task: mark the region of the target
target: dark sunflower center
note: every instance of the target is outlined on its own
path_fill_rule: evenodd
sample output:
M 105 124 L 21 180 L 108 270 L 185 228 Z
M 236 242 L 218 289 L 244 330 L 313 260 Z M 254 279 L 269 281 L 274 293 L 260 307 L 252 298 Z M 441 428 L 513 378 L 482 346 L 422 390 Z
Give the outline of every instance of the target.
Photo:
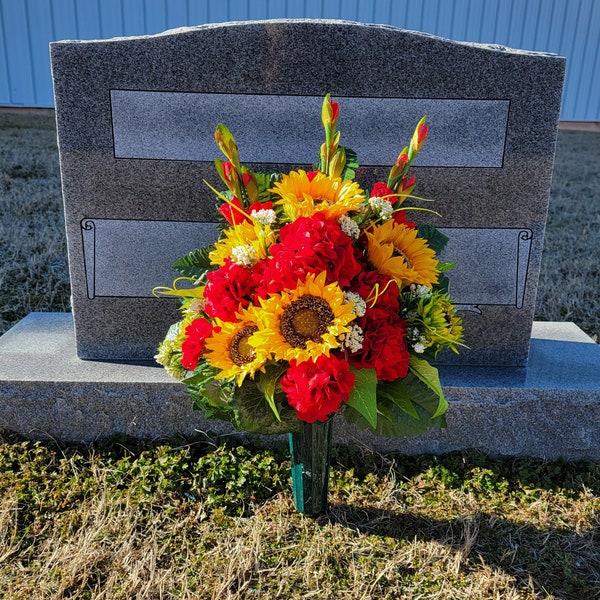
M 300 298 L 292 303 L 284 312 L 281 319 L 281 333 L 288 343 L 294 347 L 305 348 L 308 341 L 320 342 L 323 335 L 334 320 L 334 314 L 327 301 L 318 297 L 307 295 Z
M 409 269 L 413 268 L 411 261 L 403 251 L 394 246 L 393 255 L 393 256 L 398 257 L 402 257 L 405 261 Z
M 229 349 L 232 360 L 237 366 L 242 366 L 253 361 L 256 356 L 255 350 L 249 343 L 249 338 L 259 329 L 252 324 L 241 329 L 232 337 Z

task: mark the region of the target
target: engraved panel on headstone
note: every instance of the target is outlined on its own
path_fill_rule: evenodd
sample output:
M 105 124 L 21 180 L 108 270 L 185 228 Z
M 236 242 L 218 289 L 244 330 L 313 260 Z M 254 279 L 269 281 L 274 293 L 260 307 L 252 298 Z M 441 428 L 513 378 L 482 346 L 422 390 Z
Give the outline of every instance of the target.
M 88 298 L 109 297 L 147 298 L 152 297 L 152 289 L 160 284 L 170 283 L 175 275 L 172 266 L 177 260 L 196 248 L 216 241 L 218 232 L 216 224 L 166 221 L 152 221 L 105 219 L 84 219 L 81 223 L 86 279 Z
M 212 161 L 215 154 L 214 147 L 198 141 L 212 139 L 216 123 L 223 122 L 234 133 L 245 162 L 277 164 L 311 164 L 322 142 L 323 134 L 319 117 L 322 97 L 236 94 L 238 95 L 111 90 L 111 103 L 116 158 L 135 158 Z M 342 108 L 337 127 L 343 134 L 345 144 L 357 153 L 363 165 L 392 165 L 398 154 L 400 140 L 409 140 L 415 125 L 424 114 L 435 126 L 414 164 L 420 166 L 463 167 L 502 167 L 509 104 L 507 100 L 463 100 L 335 97 Z

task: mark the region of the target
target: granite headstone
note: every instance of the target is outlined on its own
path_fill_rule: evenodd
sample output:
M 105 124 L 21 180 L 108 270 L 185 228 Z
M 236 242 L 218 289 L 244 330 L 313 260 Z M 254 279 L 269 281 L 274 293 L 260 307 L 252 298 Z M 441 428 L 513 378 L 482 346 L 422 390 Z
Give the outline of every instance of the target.
M 426 217 L 451 237 L 443 258 L 459 263 L 451 275 L 451 291 L 462 312 L 469 349 L 443 359 L 465 365 L 523 366 L 527 363 L 565 66 L 563 57 L 491 46 L 456 42 L 392 27 L 339 21 L 277 20 L 200 26 L 170 31 L 158 35 L 87 42 L 65 41 L 50 44 L 78 356 L 86 359 L 149 360 L 170 324 L 178 318 L 176 301 L 151 297 L 152 288 L 173 281 L 172 261 L 190 250 L 215 240 L 214 196 L 202 180 L 218 185 L 212 161 L 220 155 L 212 139 L 216 124 L 223 121 L 236 136 L 243 162 L 258 170 L 281 171 L 313 164 L 322 141 L 320 106 L 323 95 L 329 91 L 341 107 L 342 144 L 356 150 L 362 162 L 358 180 L 367 188 L 384 176 L 421 115 L 427 114 L 431 134 L 415 165 L 419 195 L 435 200 L 434 207 L 444 218 Z

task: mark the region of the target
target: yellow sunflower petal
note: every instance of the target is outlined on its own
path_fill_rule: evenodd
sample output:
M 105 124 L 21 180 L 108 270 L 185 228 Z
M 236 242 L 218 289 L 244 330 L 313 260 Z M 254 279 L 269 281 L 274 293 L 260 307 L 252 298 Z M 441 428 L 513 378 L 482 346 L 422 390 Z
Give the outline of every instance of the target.
M 418 230 L 410 228 L 403 224 L 397 224 L 392 219 L 385 223 L 374 227 L 371 231 L 367 231 L 367 255 L 368 259 L 378 271 L 395 279 L 400 287 L 414 283 L 430 287 L 438 281 L 438 261 L 435 257 L 435 252 L 428 245 L 426 240 L 418 237 Z
M 240 320 L 236 322 L 224 322 L 219 319 L 214 320 L 215 329 L 211 335 L 206 341 L 206 352 L 204 356 L 207 362 L 212 366 L 220 370 L 215 379 L 226 379 L 235 378 L 239 387 L 247 375 L 254 377 L 257 370 L 263 370 L 269 356 L 269 352 L 253 347 L 249 342 L 258 330 L 258 326 L 251 310 L 246 310 L 239 314 Z
M 318 173 L 311 181 L 305 171 L 299 169 L 283 176 L 270 191 L 280 196 L 280 200 L 275 203 L 281 205 L 289 220 L 293 221 L 300 217 L 311 217 L 317 212 L 323 212 L 327 218 L 337 218 L 349 212 L 358 210 L 365 200 L 364 192 L 356 182 L 348 181 L 342 181 L 341 178 L 331 177 Z
M 232 258 L 235 262 L 239 262 L 236 258 L 239 254 L 234 251 L 239 248 L 245 249 L 245 254 L 252 257 L 253 262 L 264 259 L 267 257 L 269 247 L 273 244 L 276 238 L 275 234 L 269 225 L 263 225 L 259 223 L 250 223 L 245 221 L 225 230 L 219 240 L 216 242 L 214 250 L 209 253 L 209 257 L 211 264 L 221 266 L 224 264 L 227 258 Z

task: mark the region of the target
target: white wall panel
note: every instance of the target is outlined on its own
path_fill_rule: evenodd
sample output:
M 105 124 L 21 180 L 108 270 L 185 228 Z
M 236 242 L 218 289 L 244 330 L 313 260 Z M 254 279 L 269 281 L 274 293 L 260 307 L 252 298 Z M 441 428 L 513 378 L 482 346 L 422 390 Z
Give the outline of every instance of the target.
M 563 120 L 600 121 L 600 13 L 600 0 L 0 0 L 0 106 L 52 107 L 53 103 L 48 47 L 50 41 L 62 39 L 95 39 L 126 35 L 150 34 L 181 26 L 236 20 L 284 18 L 336 18 L 386 24 L 422 31 L 451 39 L 500 44 L 525 49 L 557 53 L 567 57 L 567 75 L 561 116 Z

